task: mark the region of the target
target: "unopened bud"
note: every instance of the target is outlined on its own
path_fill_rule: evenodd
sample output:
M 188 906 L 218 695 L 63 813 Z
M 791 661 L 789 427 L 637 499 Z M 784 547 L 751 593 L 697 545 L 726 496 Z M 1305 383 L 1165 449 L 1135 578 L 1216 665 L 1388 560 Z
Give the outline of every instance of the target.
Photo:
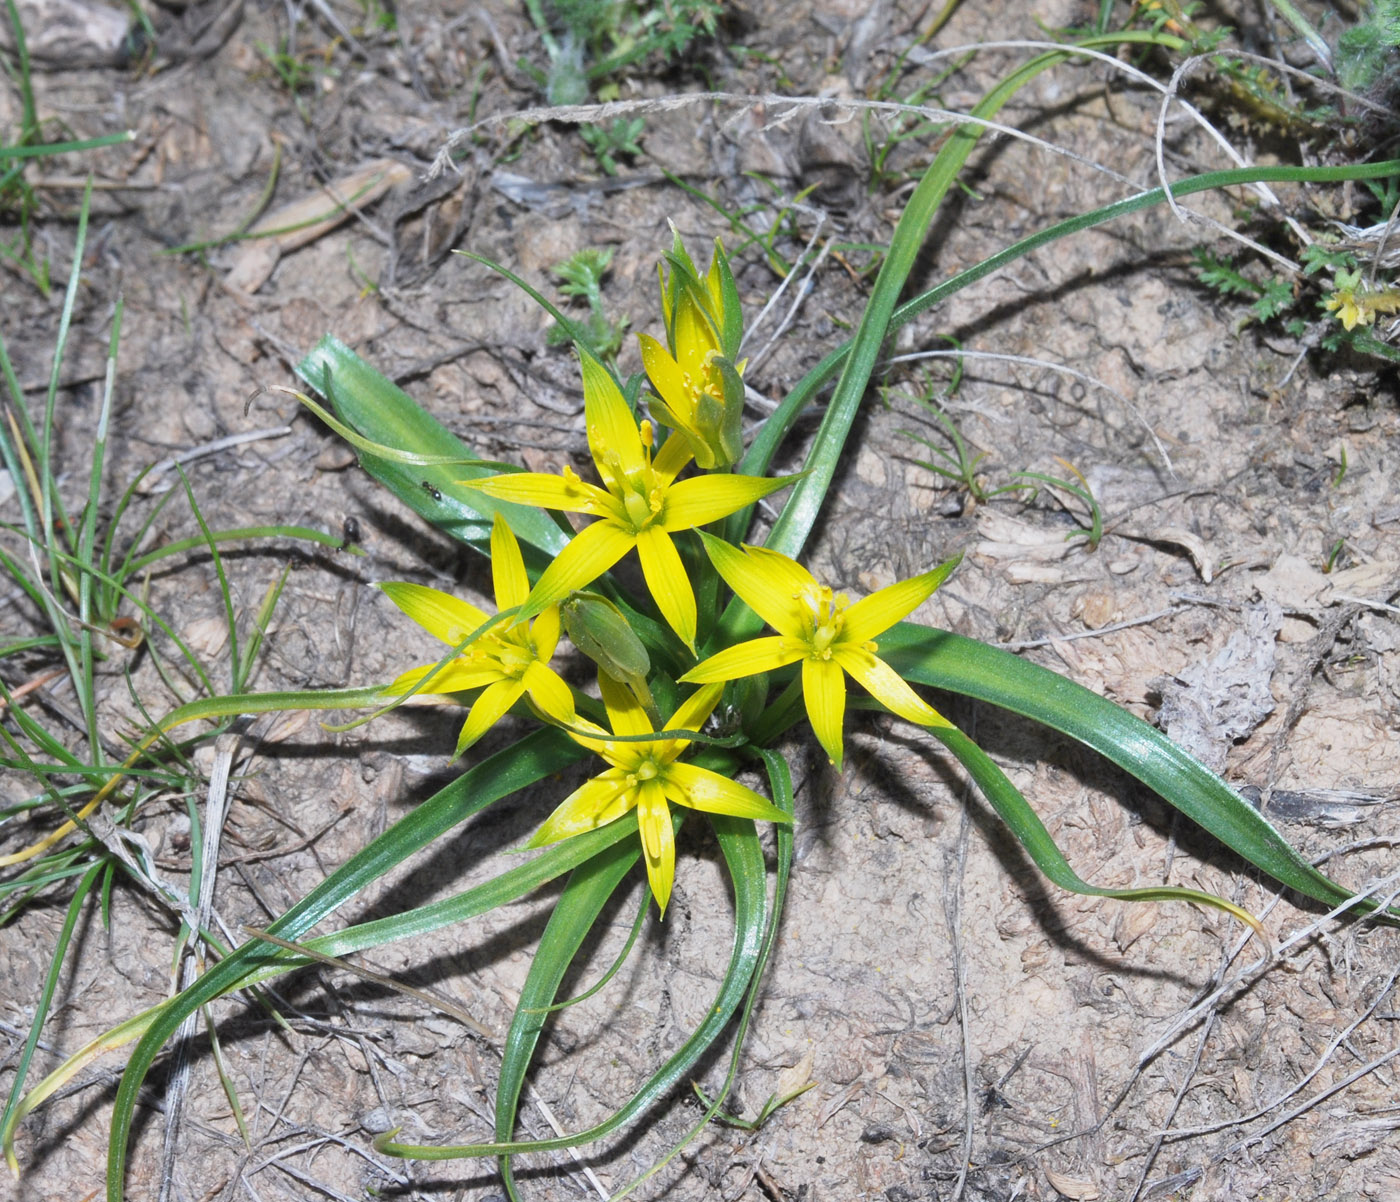
M 559 604 L 562 624 L 569 638 L 581 652 L 596 663 L 602 671 L 629 686 L 640 680 L 644 686 L 651 667 L 646 648 L 616 605 L 596 593 L 574 591 Z

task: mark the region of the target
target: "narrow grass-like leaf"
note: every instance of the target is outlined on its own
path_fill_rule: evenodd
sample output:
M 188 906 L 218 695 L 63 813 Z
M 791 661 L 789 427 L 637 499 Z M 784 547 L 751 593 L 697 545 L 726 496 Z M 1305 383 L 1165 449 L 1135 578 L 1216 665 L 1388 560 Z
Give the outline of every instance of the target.
M 1118 889 L 1095 886 L 1083 880 L 1072 868 L 1038 816 L 1017 788 L 977 744 L 956 727 L 930 728 L 930 733 L 947 747 L 967 770 L 998 814 L 1045 876 L 1063 889 L 1083 895 L 1099 896 L 1128 901 L 1185 901 L 1228 912 L 1248 925 L 1268 943 L 1265 933 L 1257 920 L 1241 907 L 1214 895 L 1191 889 L 1169 886 L 1152 886 Z
M 777 855 L 772 907 L 735 1034 L 729 1069 L 722 1087 L 707 1107 L 705 1114 L 681 1137 L 666 1156 L 660 1158 L 643 1173 L 614 1194 L 610 1202 L 617 1202 L 663 1170 L 716 1116 L 731 1092 L 739 1070 L 745 1039 L 754 1009 L 760 997 L 763 974 L 769 962 L 781 921 L 793 862 L 794 823 L 774 824 Z M 794 796 L 789 768 L 782 754 L 769 749 L 760 749 L 759 753 L 767 771 L 771 796 L 775 804 L 791 817 L 794 813 Z
M 1092 748 L 1142 782 L 1230 848 L 1282 884 L 1332 907 L 1348 899 L 1352 893 L 1308 864 L 1255 808 L 1169 738 L 1118 706 L 1066 678 L 1005 651 L 962 636 L 905 622 L 880 636 L 880 655 L 906 679 L 993 704 L 1051 727 Z M 955 735 L 949 746 L 967 764 Z
M 69 944 L 94 882 L 105 869 L 105 863 L 100 861 L 89 866 L 75 889 L 67 910 L 64 921 L 55 940 L 48 970 L 39 996 L 35 1002 L 35 1008 L 28 1035 L 13 1068 L 15 1075 L 3 1115 L 0 1115 L 0 1130 L 5 1129 L 22 1096 L 29 1066 L 51 1006 Z M 11 1155 L 9 1160 L 12 1171 L 17 1168 Z
M 479 764 L 391 826 L 267 928 L 284 939 L 295 940 L 368 885 L 445 832 L 492 803 L 555 772 L 585 754 L 581 748 L 551 728 L 536 732 Z M 271 962 L 280 952 L 256 941 L 242 946 L 201 977 L 153 1019 L 133 1051 L 119 1087 L 112 1118 L 107 1175 L 108 1202 L 123 1202 L 131 1129 L 140 1088 L 162 1047 L 177 1031 L 186 1014 L 236 986 L 250 970 Z
M 395 1142 L 390 1134 L 375 1141 L 376 1149 L 387 1154 L 434 1160 L 506 1155 L 573 1148 L 608 1136 L 636 1118 L 668 1094 L 723 1032 L 750 988 L 759 965 L 767 926 L 766 869 L 759 835 L 750 820 L 709 815 L 729 871 L 734 894 L 735 936 L 729 964 L 719 990 L 703 1021 L 681 1047 L 648 1079 L 631 1099 L 604 1122 L 583 1131 L 549 1139 L 446 1146 L 408 1145 Z M 733 760 L 700 756 L 695 761 L 716 770 L 734 771 Z
M 426 521 L 485 552 L 489 544 L 491 519 L 501 511 L 520 540 L 552 557 L 569 541 L 559 526 L 539 509 L 492 500 L 479 491 L 462 488 L 458 481 L 476 479 L 491 474 L 490 470 L 470 466 L 479 457 L 409 397 L 337 339 L 327 335 L 297 367 L 299 375 L 331 402 L 341 419 L 373 441 L 391 447 L 462 461 L 462 466 L 448 466 L 442 463 L 411 467 L 371 455 L 360 457 L 365 469 Z
M 531 1060 L 561 982 L 602 911 L 640 856 L 640 840 L 614 845 L 576 869 L 561 894 L 537 946 L 503 1046 L 495 1107 L 495 1135 L 500 1143 L 509 1143 L 513 1137 L 520 1097 Z M 507 1193 L 514 1200 L 518 1199 L 509 1155 L 501 1157 L 501 1168 Z M 674 816 L 674 826 L 679 826 L 680 815 Z
M 297 946 L 328 956 L 340 957 L 359 951 L 376 948 L 394 940 L 424 935 L 495 909 L 517 899 L 574 868 L 612 844 L 636 835 L 635 814 L 545 850 L 531 861 L 460 894 L 395 915 L 352 926 L 329 935 L 301 940 Z M 0 1131 L 6 1157 L 13 1163 L 13 1145 L 17 1123 L 89 1064 L 106 1053 L 142 1037 L 170 1008 L 183 1005 L 183 994 L 147 1009 L 85 1045 L 28 1093 Z M 275 955 L 225 980 L 219 997 L 311 964 L 309 957 L 279 949 Z
M 0 146 L 0 161 L 20 159 L 47 157 L 65 153 L 81 152 L 125 143 L 134 140 L 135 132 L 128 130 L 87 139 L 31 145 Z
M 795 557 L 801 552 L 827 494 L 878 357 L 892 327 L 891 319 L 930 225 L 948 191 L 985 129 L 979 125 L 964 124 L 955 128 L 920 181 L 902 213 L 846 359 L 832 399 L 805 464 L 805 474 L 799 479 L 764 545 Z M 1042 71 L 1063 61 L 1069 53 L 1057 51 L 1037 56 L 1005 77 L 972 109 L 971 116 L 989 121 L 1021 87 Z
M 975 282 L 1047 244 L 1165 202 L 1166 191 L 1155 188 L 1059 222 L 1022 239 L 899 305 L 889 316 L 889 333 Z M 1178 199 L 1205 191 L 1264 182 L 1331 183 L 1386 178 L 1400 173 L 1400 159 L 1376 163 L 1326 167 L 1255 166 L 1210 172 L 1176 181 L 1171 187 L 1171 195 Z M 803 411 L 814 402 L 821 389 L 842 369 L 854 344 L 849 342 L 832 350 L 798 382 L 762 425 L 737 469 L 746 475 L 766 474 L 779 446 Z M 724 538 L 732 543 L 740 542 L 751 520 L 752 509 L 744 509 L 725 521 Z M 732 624 L 731 615 L 726 615 L 726 630 L 750 629 Z
M 170 542 L 123 564 L 120 579 L 127 579 L 164 560 L 197 548 L 236 542 L 282 538 L 309 542 L 362 557 L 366 554 L 363 549 L 347 543 L 344 536 L 299 526 L 259 526 L 217 530 L 211 530 L 207 538 L 203 535 Z

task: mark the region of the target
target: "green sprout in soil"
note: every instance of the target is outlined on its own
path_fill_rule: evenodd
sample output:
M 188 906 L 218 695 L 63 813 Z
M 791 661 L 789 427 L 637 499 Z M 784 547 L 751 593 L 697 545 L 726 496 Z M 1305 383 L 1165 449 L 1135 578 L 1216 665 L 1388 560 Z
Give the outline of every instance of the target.
M 565 296 L 582 300 L 588 306 L 588 317 L 567 327 L 557 322 L 548 329 L 547 340 L 551 346 L 566 345 L 577 340 L 595 357 L 605 362 L 613 361 L 621 348 L 630 321 L 626 316 L 611 320 L 605 311 L 602 294 L 602 280 L 609 270 L 614 254 L 611 248 L 587 248 L 577 252 L 554 268 L 555 275 L 561 280 L 560 291 Z
M 680 60 L 698 39 L 715 35 L 721 6 L 718 0 L 668 0 L 664 3 L 635 2 L 631 0 L 526 0 L 526 9 L 545 49 L 549 67 L 543 71 L 522 59 L 519 65 L 536 81 L 551 105 L 574 105 L 617 98 L 617 87 L 609 78 L 652 57 L 665 65 Z M 584 126 L 584 137 L 602 169 L 609 175 L 617 174 L 618 158 L 641 154 L 642 118 L 614 121 L 610 127 Z

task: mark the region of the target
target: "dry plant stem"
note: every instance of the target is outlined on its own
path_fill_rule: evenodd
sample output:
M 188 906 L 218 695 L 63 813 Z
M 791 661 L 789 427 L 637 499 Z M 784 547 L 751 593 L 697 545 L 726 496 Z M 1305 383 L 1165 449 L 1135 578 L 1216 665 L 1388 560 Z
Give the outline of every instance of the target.
M 971 1018 L 967 1002 L 966 971 L 961 933 L 963 904 L 963 890 L 970 831 L 969 805 L 972 801 L 970 786 L 965 782 L 960 815 L 956 852 L 945 860 L 944 909 L 953 951 L 953 983 L 962 1047 L 964 1098 L 964 1120 L 958 1177 L 951 1196 L 953 1202 L 960 1202 L 964 1194 L 972 1156 L 976 1114 L 970 1030 Z M 969 724 L 969 733 L 976 729 L 974 722 Z
M 1291 1122 L 1314 1107 L 1400 1056 L 1400 1048 L 1394 1048 L 1358 1068 L 1342 1080 L 1291 1110 L 1260 1131 L 1232 1145 L 1215 1158 L 1217 1162 L 1263 1140 L 1275 1131 Z
M 1271 1101 L 1245 1116 L 1203 1126 L 1173 1130 L 1165 1128 L 1158 1133 L 1158 1142 L 1195 1138 L 1256 1121 L 1282 1105 L 1313 1081 L 1336 1051 L 1364 1023 L 1374 1015 L 1381 1002 L 1387 997 L 1400 977 L 1399 966 L 1387 978 L 1365 1010 L 1332 1039 L 1317 1059 L 1312 1069 L 1287 1090 Z
M 1219 983 L 1207 994 L 1180 1014 L 1168 1029 L 1138 1055 L 1137 1068 L 1139 1072 L 1164 1051 L 1185 1031 L 1224 1004 L 1226 996 L 1247 988 L 1274 964 L 1295 949 L 1310 942 L 1334 920 L 1353 908 L 1357 901 L 1373 897 L 1400 880 L 1400 870 L 1373 884 L 1291 935 L 1276 947 L 1273 959 L 1261 959 L 1247 966 L 1233 977 L 1225 980 L 1222 972 L 1216 979 Z M 1246 932 L 1231 950 L 1226 964 L 1231 964 L 1241 955 L 1253 936 Z M 1261 920 L 1281 901 L 1281 894 L 1275 894 L 1267 906 L 1260 911 Z M 1400 888 L 1395 888 L 1381 901 L 1380 906 L 1389 906 L 1400 893 Z
M 478 1035 L 487 1039 L 495 1039 L 495 1034 L 472 1016 L 469 1012 L 437 993 L 404 984 L 390 976 L 349 962 L 341 958 L 323 953 L 292 941 L 284 940 L 261 928 L 245 925 L 244 930 L 259 939 L 303 956 L 312 961 L 345 971 L 362 979 L 419 1000 L 431 1008 L 453 1018 Z
M 242 739 L 237 733 L 218 736 L 208 784 L 203 829 L 200 884 L 194 920 L 187 934 L 180 973 L 179 990 L 187 989 L 203 969 L 204 957 L 199 933 L 207 925 L 218 867 L 222 831 L 228 812 L 228 785 L 233 761 Z M 166 1093 L 165 1125 L 158 1202 L 168 1202 L 173 1188 L 183 1104 L 189 1085 L 191 1048 L 200 1013 L 194 1010 L 183 1022 L 174 1040 L 174 1061 Z
M 585 1163 L 577 1148 L 569 1146 L 568 1151 L 577 1165 L 579 1170 L 604 1202 L 609 1198 L 609 1190 L 605 1188 L 593 1169 Z M 528 1092 L 532 1101 L 545 1121 L 558 1137 L 566 1134 L 549 1107 L 534 1088 L 530 1087 Z
M 811 263 L 783 320 L 759 351 L 747 357 L 750 370 L 764 359 L 790 324 L 808 294 L 811 282 L 818 268 L 831 251 L 829 241 L 823 247 Z M 784 278 L 759 313 L 747 327 L 740 342 L 740 349 L 755 335 L 786 290 L 796 274 L 794 270 Z M 796 262 L 803 262 L 817 244 L 828 217 L 825 212 L 803 206 L 804 210 L 814 213 L 817 217 L 817 225 Z
M 177 466 L 236 447 L 263 440 L 284 437 L 292 433 L 292 426 L 279 426 L 229 435 L 189 449 L 174 456 L 158 461 L 150 470 L 142 482 L 141 492 L 163 491 L 174 485 L 168 484 L 161 488 L 158 483 L 161 477 Z
M 1057 156 L 1073 161 L 1138 191 L 1147 187 L 1104 165 L 1014 127 L 951 110 L 893 102 L 717 92 L 701 92 L 641 100 L 617 101 L 594 105 L 539 107 L 516 112 L 491 115 L 450 133 L 427 175 L 432 179 L 443 171 L 454 169 L 450 153 L 461 142 L 482 129 L 509 122 L 532 124 L 557 121 L 579 124 L 602 123 L 626 114 L 667 112 L 706 102 L 740 107 L 747 111 L 754 106 L 781 110 L 768 119 L 767 128 L 780 127 L 790 122 L 800 111 L 836 108 L 915 115 L 955 125 L 969 125 L 1033 145 Z M 1086 53 L 1058 45 L 1049 48 L 1070 53 Z
M 1243 244 L 1296 276 L 1302 273 L 1301 265 L 1253 239 L 1212 218 L 1179 204 L 1173 194 L 1165 162 L 1165 134 L 1167 117 L 1180 85 L 1195 68 L 1206 62 L 1206 56 L 1196 56 L 1181 63 L 1173 74 L 1171 81 L 1159 107 L 1154 148 L 1159 186 L 1164 189 L 1166 202 L 1174 216 L 1183 224 L 1201 224 L 1221 235 Z M 1305 246 L 1313 240 L 1295 219 L 1285 214 L 1285 221 Z M 1245 166 L 1245 162 L 1231 146 L 1226 150 L 1237 166 Z M 1266 186 L 1259 185 L 1274 207 L 1281 208 L 1277 199 Z
M 1184 1073 L 1167 1111 L 1166 1126 L 1170 1125 L 1184 1100 L 1191 1083 L 1199 1070 L 1206 1048 L 1219 1020 L 1219 1009 L 1212 1011 L 1199 1032 L 1191 1060 Z M 1157 1132 L 1146 1155 L 1130 1198 L 1130 1202 L 1137 1202 L 1146 1184 L 1147 1178 L 1166 1139 L 1166 1130 Z M 1227 965 L 1222 962 L 1221 971 Z
M 1175 606 L 1146 615 L 1125 620 L 1095 629 L 1067 633 L 1041 639 L 998 644 L 1004 650 L 1019 651 L 1045 647 L 1052 647 L 1056 644 L 1090 638 L 1097 638 L 1126 629 L 1144 625 L 1150 625 L 1164 618 L 1173 616 L 1187 610 L 1189 606 Z

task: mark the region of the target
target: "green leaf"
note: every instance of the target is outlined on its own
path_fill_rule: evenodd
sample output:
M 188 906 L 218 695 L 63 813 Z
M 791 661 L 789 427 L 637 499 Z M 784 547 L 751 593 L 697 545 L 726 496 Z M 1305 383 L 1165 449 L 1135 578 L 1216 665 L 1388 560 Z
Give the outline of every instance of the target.
M 1113 703 L 1062 676 L 996 648 L 962 636 L 906 622 L 898 624 L 879 639 L 880 656 L 908 680 L 984 701 L 1040 722 L 1091 747 L 1159 794 L 1162 798 L 1244 858 L 1286 886 L 1330 906 L 1340 905 L 1353 894 L 1308 864 L 1261 814 L 1223 781 L 1161 733 Z M 957 735 L 950 735 L 945 741 L 966 765 L 981 752 L 968 751 Z M 1024 843 L 1027 836 L 1013 823 L 1013 829 Z
M 540 730 L 482 762 L 408 814 L 345 863 L 267 929 L 284 939 L 295 940 L 372 882 L 453 827 L 503 797 L 556 772 L 587 753 L 559 731 Z M 107 1172 L 108 1202 L 123 1202 L 131 1130 L 140 1089 L 157 1055 L 189 1013 L 240 984 L 250 971 L 270 965 L 286 953 L 255 940 L 239 947 L 154 1016 L 133 1051 L 119 1087 L 112 1117 Z
M 459 487 L 461 481 L 478 479 L 494 473 L 480 465 L 474 452 L 401 390 L 333 336 L 327 335 L 297 367 L 298 375 L 327 399 L 344 422 L 373 442 L 417 454 L 441 457 L 455 462 L 411 466 L 362 452 L 361 462 L 364 469 L 428 522 L 485 553 L 489 545 L 491 521 L 496 512 L 502 512 L 519 539 L 549 556 L 557 555 L 569 538 L 549 516 L 534 508 L 493 500 L 480 492 Z
M 549 1139 L 445 1146 L 407 1145 L 394 1142 L 391 1135 L 375 1140 L 375 1148 L 384 1154 L 434 1160 L 513 1155 L 526 1152 L 572 1148 L 606 1137 L 650 1108 L 672 1091 L 723 1032 L 743 1000 L 763 960 L 767 909 L 765 864 L 760 838 L 751 820 L 710 815 L 734 888 L 735 936 L 730 961 L 718 993 L 703 1022 L 684 1043 L 622 1107 L 602 1123 L 580 1132 Z M 553 1002 L 553 992 L 545 986 L 560 966 L 548 962 L 540 971 L 540 989 L 522 991 L 520 1007 L 536 1010 Z M 581 939 L 582 915 L 570 913 L 560 920 L 558 944 L 550 952 L 554 960 L 575 936 Z M 713 755 L 697 757 L 697 762 L 716 770 L 734 770 L 734 760 Z M 519 1064 L 513 1062 L 511 1078 L 506 1082 L 503 1059 L 503 1081 L 515 1090 Z M 529 1039 L 529 1021 L 521 1020 L 522 1047 Z M 534 1012 L 528 1019 L 538 1023 L 544 1016 Z M 587 905 L 593 904 L 590 885 Z M 502 1112 L 498 1101 L 498 1130 Z M 582 912 L 585 901 L 576 903 Z

